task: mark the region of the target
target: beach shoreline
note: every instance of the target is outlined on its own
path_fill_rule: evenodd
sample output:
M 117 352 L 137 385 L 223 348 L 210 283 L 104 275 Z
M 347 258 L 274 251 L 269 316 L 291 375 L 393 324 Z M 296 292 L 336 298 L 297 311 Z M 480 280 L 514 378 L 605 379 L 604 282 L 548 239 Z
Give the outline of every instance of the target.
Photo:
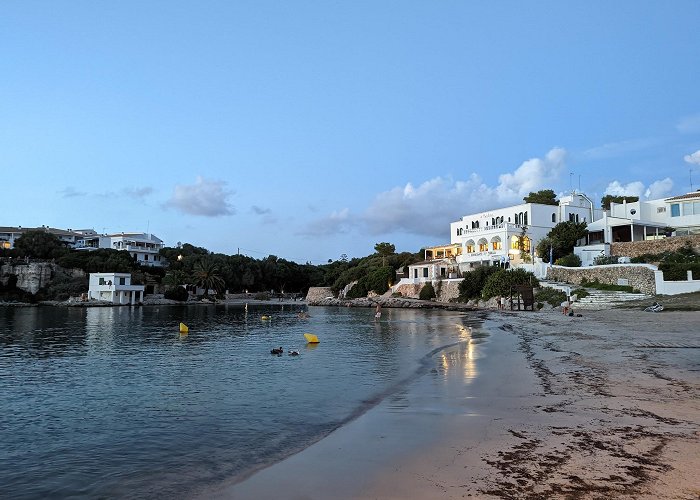
M 583 317 L 570 318 L 554 311 L 489 313 L 484 328 L 491 333 L 485 344 L 467 342 L 436 361 L 435 371 L 421 377 L 400 394 L 387 398 L 374 408 L 299 453 L 259 471 L 242 481 L 213 485 L 201 493 L 202 498 L 539 498 L 604 498 L 628 496 L 636 498 L 699 498 L 700 484 L 694 473 L 700 468 L 700 363 L 697 356 L 700 340 L 694 330 L 700 322 L 699 312 L 640 313 L 628 310 L 587 311 Z

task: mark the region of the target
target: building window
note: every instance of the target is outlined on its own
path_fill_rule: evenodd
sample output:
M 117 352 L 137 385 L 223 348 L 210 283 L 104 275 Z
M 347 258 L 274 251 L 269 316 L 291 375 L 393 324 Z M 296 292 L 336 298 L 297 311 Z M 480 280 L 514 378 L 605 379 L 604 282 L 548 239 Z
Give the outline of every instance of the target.
M 126 279 L 124 277 L 120 277 L 122 278 L 119 278 L 119 284 L 121 285 L 125 285 L 126 283 Z
M 479 243 L 479 251 L 481 252 L 488 251 L 488 242 L 485 240 L 480 240 Z
M 500 240 L 498 241 L 493 241 L 492 244 L 492 249 L 495 250 L 501 250 L 502 248 L 502 244 Z
M 427 278 L 428 276 L 428 268 L 423 268 L 423 277 Z
M 474 251 L 474 245 L 472 244 L 467 244 L 466 249 L 467 253 L 473 253 Z
M 672 204 L 671 205 L 671 217 L 676 217 L 680 216 L 680 204 L 676 203 Z
M 523 224 L 526 225 L 528 225 L 528 214 L 526 211 L 524 214 L 524 220 Z
M 105 285 L 106 284 L 104 278 L 99 278 L 99 283 L 97 284 L 101 285 Z
M 570 222 L 574 222 L 575 221 L 575 217 L 574 214 L 569 214 L 569 220 Z
M 552 213 L 551 219 L 552 223 L 556 223 L 556 213 Z
M 495 227 L 496 223 L 496 219 L 494 218 L 493 217 L 491 221 L 492 225 L 494 225 Z
M 657 213 L 662 213 L 666 212 L 666 207 L 657 207 Z
M 575 217 L 575 222 L 578 223 L 579 223 L 579 214 L 576 214 Z

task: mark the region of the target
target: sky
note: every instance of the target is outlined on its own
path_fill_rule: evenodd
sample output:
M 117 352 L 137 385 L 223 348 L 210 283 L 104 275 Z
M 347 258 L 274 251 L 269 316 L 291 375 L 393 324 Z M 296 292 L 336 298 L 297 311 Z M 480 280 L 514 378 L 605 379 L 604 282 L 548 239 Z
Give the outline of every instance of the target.
M 377 242 L 392 242 L 400 252 L 450 242 L 449 224 L 464 215 L 520 203 L 529 192 L 549 188 L 562 195 L 576 188 L 598 201 L 605 194 L 624 194 L 656 199 L 700 189 L 700 3 L 696 1 L 422 1 L 209 1 L 3 0 L 0 13 L 0 226 L 93 228 L 99 232 L 150 231 L 171 246 L 187 242 L 217 252 L 263 258 L 268 255 L 315 264 L 372 254 Z

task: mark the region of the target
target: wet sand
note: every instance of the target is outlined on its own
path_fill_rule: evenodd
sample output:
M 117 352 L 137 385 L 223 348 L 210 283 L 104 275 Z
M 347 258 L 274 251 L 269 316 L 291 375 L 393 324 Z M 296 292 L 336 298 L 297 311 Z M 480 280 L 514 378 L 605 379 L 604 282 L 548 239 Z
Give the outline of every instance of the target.
M 588 311 L 579 319 L 552 312 L 491 313 L 483 332 L 474 331 L 464 343 L 435 356 L 435 368 L 354 421 L 301 452 L 259 472 L 241 482 L 214 486 L 201 495 L 206 498 L 379 499 L 485 498 L 641 498 L 700 499 L 700 313 L 696 312 L 645 313 L 627 310 Z

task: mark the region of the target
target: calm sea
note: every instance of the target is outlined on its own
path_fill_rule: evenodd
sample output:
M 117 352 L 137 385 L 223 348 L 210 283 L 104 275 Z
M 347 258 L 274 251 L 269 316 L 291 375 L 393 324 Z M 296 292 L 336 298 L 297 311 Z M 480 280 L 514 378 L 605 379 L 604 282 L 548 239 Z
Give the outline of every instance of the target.
M 260 307 L 226 306 L 86 308 L 0 308 L 0 498 L 129 497 L 184 497 L 202 486 L 243 474 L 304 448 L 404 386 L 409 380 L 434 366 L 434 352 L 463 340 L 465 331 L 477 321 L 468 315 L 442 311 L 385 309 L 381 321 L 375 322 L 372 309 L 334 308 L 311 308 L 308 320 L 296 317 L 301 307 L 272 305 Z M 300 356 L 271 356 L 270 348 L 299 349 Z M 315 333 L 321 342 L 314 346 L 306 344 L 303 333 Z M 189 325 L 190 333 L 182 337 L 177 329 L 181 321 Z

